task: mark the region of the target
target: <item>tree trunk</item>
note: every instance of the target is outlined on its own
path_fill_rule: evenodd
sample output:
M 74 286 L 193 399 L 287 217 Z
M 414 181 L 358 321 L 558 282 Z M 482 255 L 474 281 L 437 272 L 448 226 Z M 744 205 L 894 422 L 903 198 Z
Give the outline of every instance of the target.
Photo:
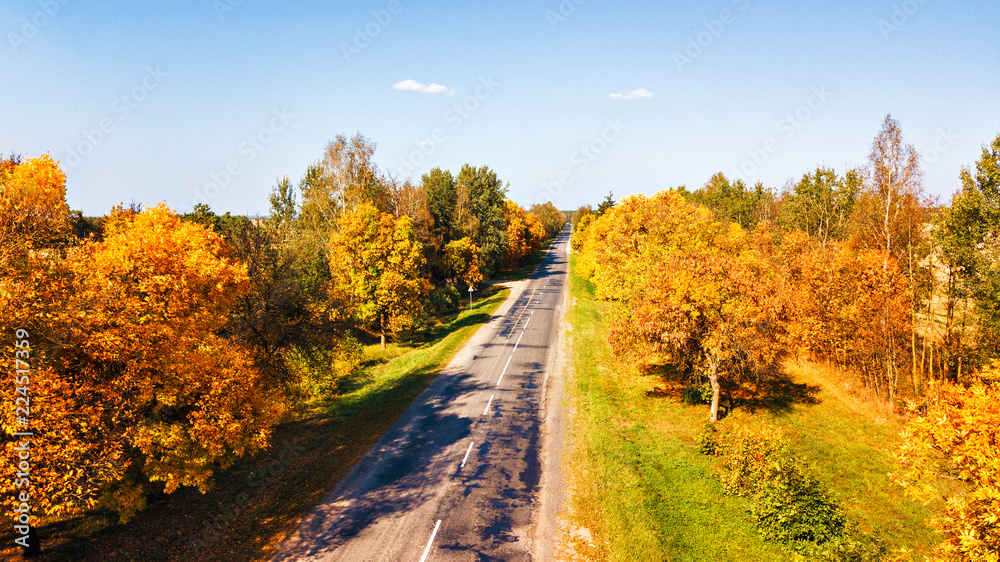
M 381 333 L 381 349 L 386 349 L 386 340 L 385 333 L 383 330 Z
M 709 365 L 710 370 L 709 375 L 710 384 L 713 391 L 713 394 L 710 411 L 710 421 L 714 423 L 718 421 L 718 412 L 720 396 L 720 390 L 721 386 L 718 379 L 718 364 L 710 360 Z

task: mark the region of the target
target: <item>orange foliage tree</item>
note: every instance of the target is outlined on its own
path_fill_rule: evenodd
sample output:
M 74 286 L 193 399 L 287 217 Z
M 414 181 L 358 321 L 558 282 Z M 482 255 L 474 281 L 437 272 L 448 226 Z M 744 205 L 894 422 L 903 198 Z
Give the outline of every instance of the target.
M 968 388 L 948 383 L 932 382 L 928 394 L 930 398 L 926 412 L 912 421 L 903 432 L 902 439 L 895 452 L 898 470 L 892 475 L 895 481 L 906 488 L 908 494 L 927 501 L 939 495 L 935 483 L 942 475 L 966 483 L 964 490 L 946 498 L 942 515 L 931 522 L 945 537 L 936 550 L 936 560 L 997 562 L 1000 558 L 1000 363 L 995 363 L 979 374 L 975 383 Z
M 687 204 L 677 191 L 665 191 L 650 198 L 635 196 L 627 198 L 587 226 L 582 252 L 582 272 L 594 281 L 598 296 L 617 302 L 616 314 L 609 333 L 609 340 L 618 353 L 633 353 L 646 362 L 684 363 L 708 378 L 713 390 L 710 419 L 717 421 L 721 378 L 735 379 L 771 370 L 785 350 L 784 329 L 787 314 L 782 277 L 769 254 L 758 247 L 770 244 L 766 230 L 752 239 L 736 224 L 719 224 L 708 209 Z
M 642 297 L 633 301 L 631 321 L 615 325 L 610 336 L 622 340 L 623 331 L 634 330 L 640 345 L 651 345 L 653 350 L 691 362 L 709 381 L 713 392 L 710 408 L 710 421 L 717 421 L 722 377 L 736 381 L 772 372 L 785 351 L 785 329 L 787 315 L 782 276 L 766 256 L 751 246 L 733 253 L 704 250 L 666 257 L 646 282 Z
M 901 367 L 906 361 L 911 322 L 911 293 L 909 281 L 896 260 L 883 250 L 867 250 L 836 242 L 823 246 L 800 232 L 794 231 L 786 236 L 778 252 L 778 260 L 788 264 L 789 298 L 794 310 L 793 320 L 789 327 L 791 342 L 795 348 L 833 361 L 842 367 L 856 370 L 862 377 L 864 384 L 890 399 L 896 395 Z
M 14 252 L 22 255 L 28 250 L 49 247 L 63 240 L 69 232 L 68 224 L 69 210 L 65 200 L 65 175 L 50 156 L 44 155 L 17 164 L 9 160 L 0 172 L 0 251 L 7 253 Z
M 221 238 L 202 227 L 183 221 L 162 204 L 139 214 L 117 209 L 106 222 L 103 241 L 91 240 L 69 251 L 65 260 L 51 260 L 45 270 L 47 299 L 39 299 L 34 323 L 31 427 L 34 431 L 32 465 L 34 509 L 42 516 L 61 516 L 100 503 L 118 510 L 125 520 L 142 507 L 149 482 L 160 482 L 168 493 L 183 485 L 208 489 L 215 469 L 228 466 L 236 457 L 264 447 L 282 410 L 280 397 L 270 396 L 246 349 L 221 335 L 232 303 L 246 287 L 246 269 L 231 259 Z M 6 408 L 1 422 L 8 435 L 20 424 Z M 9 478 L 0 482 L 1 492 L 11 492 Z M 6 455 L 11 455 L 13 443 L 5 442 Z

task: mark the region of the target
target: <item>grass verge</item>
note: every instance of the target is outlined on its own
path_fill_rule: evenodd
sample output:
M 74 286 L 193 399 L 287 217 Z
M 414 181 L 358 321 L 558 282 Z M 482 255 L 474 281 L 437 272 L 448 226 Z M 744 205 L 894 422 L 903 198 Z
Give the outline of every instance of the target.
M 613 355 L 605 337 L 607 326 L 606 303 L 595 299 L 593 284 L 575 274 L 575 256 L 571 258 L 570 292 L 572 303 L 566 318 L 572 326 L 573 382 L 566 387 L 574 414 L 571 431 L 575 449 L 570 464 L 572 493 L 568 516 L 569 528 L 563 540 L 580 560 L 801 560 L 780 545 L 762 540 L 747 514 L 748 500 L 725 495 L 714 473 L 713 458 L 699 454 L 695 441 L 708 418 L 707 406 L 689 406 L 663 393 L 658 378 L 640 375 L 637 368 Z M 791 367 L 788 374 L 801 386 L 815 385 L 807 400 L 778 401 L 782 408 L 738 409 L 720 424 L 736 424 L 763 421 L 783 427 L 797 452 L 815 467 L 818 475 L 842 503 L 846 512 L 866 530 L 879 527 L 891 548 L 906 547 L 918 554 L 926 552 L 936 539 L 924 523 L 930 514 L 930 509 L 908 499 L 885 477 L 891 468 L 889 449 L 896 439 L 902 422 L 845 402 L 838 391 L 824 389 L 830 380 L 818 366 Z
M 354 463 L 373 446 L 506 299 L 510 291 L 502 287 L 488 287 L 474 305 L 444 320 L 422 340 L 410 345 L 395 344 L 383 351 L 372 345 L 365 350 L 374 363 L 366 383 L 347 394 L 312 404 L 294 421 L 280 425 L 275 431 L 270 449 L 252 457 L 241 459 L 227 470 L 218 472 L 213 490 L 204 495 L 193 489 L 182 489 L 169 496 L 151 498 L 146 510 L 128 524 L 119 524 L 114 513 L 92 512 L 38 529 L 45 551 L 40 560 L 198 560 L 241 561 L 266 559 L 278 543 L 297 528 L 297 523 L 332 489 Z M 0 550 L 0 557 L 16 557 L 15 549 Z

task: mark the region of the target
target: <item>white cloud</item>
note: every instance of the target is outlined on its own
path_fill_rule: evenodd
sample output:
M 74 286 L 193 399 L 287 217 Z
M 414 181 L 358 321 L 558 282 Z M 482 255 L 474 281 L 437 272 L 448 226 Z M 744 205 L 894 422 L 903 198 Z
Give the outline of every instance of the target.
M 429 85 L 425 85 L 411 79 L 407 79 L 392 85 L 394 89 L 400 90 L 415 91 L 430 94 L 444 94 L 450 96 L 457 94 L 455 90 L 439 84 L 433 83 Z
M 646 89 L 641 88 L 636 90 L 630 90 L 624 94 L 618 93 L 613 93 L 609 95 L 609 99 L 616 100 L 645 100 L 653 98 L 654 94 Z

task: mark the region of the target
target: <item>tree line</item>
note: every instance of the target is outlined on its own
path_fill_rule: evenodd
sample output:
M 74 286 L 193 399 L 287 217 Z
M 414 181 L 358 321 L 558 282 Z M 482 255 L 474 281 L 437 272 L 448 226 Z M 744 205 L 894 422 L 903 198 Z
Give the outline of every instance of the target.
M 716 174 L 700 190 L 672 189 L 648 197 L 637 194 L 614 204 L 610 194 L 596 212 L 587 205 L 574 212 L 572 246 L 578 253 L 577 269 L 613 307 L 608 338 L 615 352 L 639 363 L 641 369 L 692 387 L 708 382 L 711 422 L 719 420 L 721 399 L 734 393 L 753 396 L 759 384 L 780 375 L 782 362 L 792 356 L 832 362 L 914 421 L 896 451 L 899 470 L 894 477 L 909 490 L 928 490 L 926 483 L 944 474 L 968 486 L 948 499 L 946 514 L 935 523 L 946 535 L 938 553 L 946 559 L 980 560 L 998 556 L 1000 504 L 996 414 L 1000 393 L 996 373 L 1000 366 L 1000 256 L 995 248 L 1000 229 L 1000 137 L 984 148 L 978 162 L 960 172 L 961 187 L 948 206 L 940 206 L 924 193 L 918 152 L 903 137 L 899 123 L 888 115 L 872 144 L 867 165 L 841 174 L 821 166 L 779 192 Z
M 31 399 L 31 417 L 18 416 L 6 406 L 1 417 L 5 458 L 16 459 L 14 433 L 32 429 L 32 522 L 62 518 L 90 508 L 111 509 L 126 521 L 143 508 L 150 494 L 169 493 L 184 485 L 208 490 L 214 475 L 239 457 L 266 448 L 275 425 L 295 414 L 298 404 L 332 395 L 363 369 L 363 341 L 404 340 L 420 332 L 437 316 L 460 307 L 460 288 L 477 287 L 485 278 L 522 267 L 543 244 L 562 229 L 567 216 L 549 203 L 526 210 L 507 198 L 507 186 L 491 168 L 466 165 L 456 174 L 435 168 L 416 184 L 383 174 L 373 162 L 375 144 L 360 134 L 336 137 L 296 184 L 282 177 L 270 195 L 271 215 L 262 219 L 216 214 L 205 204 L 183 215 L 165 206 L 119 205 L 97 221 L 88 221 L 66 206 L 66 176 L 48 155 L 25 159 L 15 155 L 0 158 L 0 333 L 7 334 L 0 348 L 13 358 L 15 330 L 31 333 L 31 372 L 24 389 Z M 5 506 L 14 508 L 14 477 L 0 480 Z M 2 390 L 6 404 L 13 404 L 17 390 L 9 385 Z

